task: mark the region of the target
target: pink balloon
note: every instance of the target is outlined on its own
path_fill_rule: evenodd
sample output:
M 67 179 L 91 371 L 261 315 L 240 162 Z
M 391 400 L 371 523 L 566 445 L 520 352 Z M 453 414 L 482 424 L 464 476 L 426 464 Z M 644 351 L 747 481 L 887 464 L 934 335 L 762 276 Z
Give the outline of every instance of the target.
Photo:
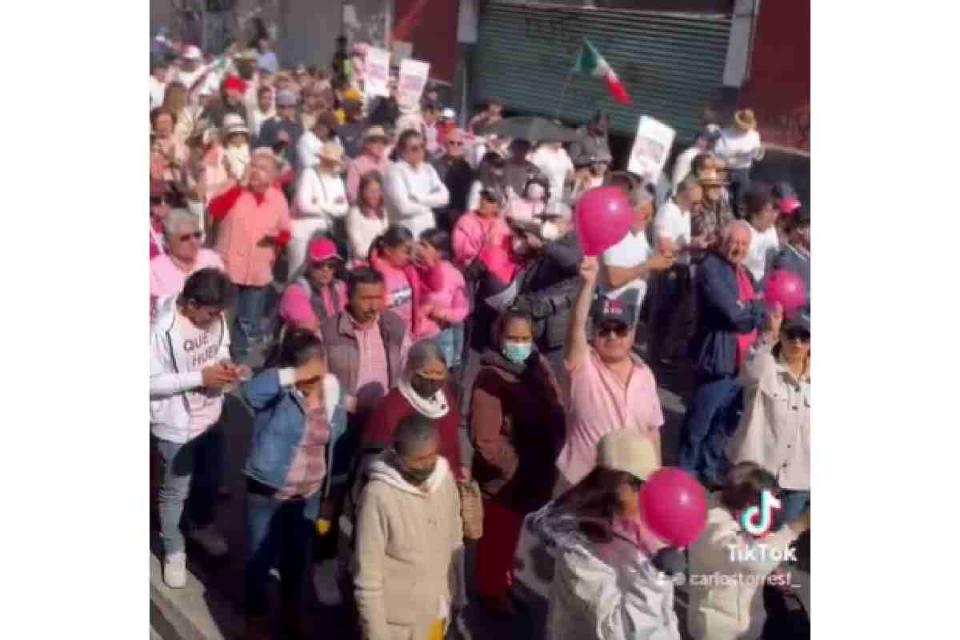
M 767 275 L 764 286 L 764 298 L 767 304 L 772 306 L 775 302 L 783 306 L 784 314 L 789 316 L 805 304 L 807 297 L 805 287 L 801 278 L 792 272 L 780 269 L 772 272 Z
M 629 230 L 633 216 L 627 195 L 618 187 L 609 186 L 594 188 L 584 193 L 577 201 L 575 215 L 581 245 L 586 256 L 596 256 L 623 239 Z
M 657 536 L 675 547 L 686 547 L 695 541 L 705 527 L 707 515 L 707 498 L 703 487 L 689 474 L 681 469 L 673 467 L 663 467 L 651 475 L 642 485 L 639 494 L 639 504 L 642 517 L 649 527 Z

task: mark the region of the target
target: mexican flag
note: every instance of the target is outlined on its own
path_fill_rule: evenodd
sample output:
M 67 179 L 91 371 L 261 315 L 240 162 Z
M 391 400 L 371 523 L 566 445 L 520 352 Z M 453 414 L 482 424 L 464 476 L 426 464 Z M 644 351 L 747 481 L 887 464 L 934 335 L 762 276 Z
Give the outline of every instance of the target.
M 573 71 L 604 78 L 610 96 L 616 101 L 622 104 L 630 104 L 631 101 L 623 84 L 607 62 L 591 44 L 585 38 Z

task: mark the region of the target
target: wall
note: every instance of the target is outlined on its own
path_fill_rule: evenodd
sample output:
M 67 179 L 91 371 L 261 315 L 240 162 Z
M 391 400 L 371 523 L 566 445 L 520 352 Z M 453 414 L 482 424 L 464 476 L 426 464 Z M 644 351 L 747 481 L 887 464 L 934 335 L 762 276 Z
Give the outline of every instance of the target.
M 751 59 L 750 77 L 741 92 L 738 102 L 741 107 L 750 107 L 755 111 L 761 136 L 766 143 L 809 152 L 810 90 L 810 0 L 761 0 L 756 32 Z
M 395 0 L 395 12 L 393 24 L 393 35 L 396 40 L 411 42 L 413 46 L 413 57 L 430 63 L 430 77 L 452 83 L 454 78 L 457 55 L 457 25 L 459 0 Z

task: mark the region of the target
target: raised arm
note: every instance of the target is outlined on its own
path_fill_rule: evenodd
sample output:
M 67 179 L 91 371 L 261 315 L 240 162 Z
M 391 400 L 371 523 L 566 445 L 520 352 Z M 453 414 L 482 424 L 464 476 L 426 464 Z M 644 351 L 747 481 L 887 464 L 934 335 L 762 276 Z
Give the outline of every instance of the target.
M 583 258 L 580 269 L 580 287 L 574 305 L 569 323 L 564 355 L 567 368 L 573 370 L 579 367 L 585 360 L 589 352 L 589 348 L 586 331 L 588 318 L 598 271 L 598 261 L 596 257 L 588 256 Z

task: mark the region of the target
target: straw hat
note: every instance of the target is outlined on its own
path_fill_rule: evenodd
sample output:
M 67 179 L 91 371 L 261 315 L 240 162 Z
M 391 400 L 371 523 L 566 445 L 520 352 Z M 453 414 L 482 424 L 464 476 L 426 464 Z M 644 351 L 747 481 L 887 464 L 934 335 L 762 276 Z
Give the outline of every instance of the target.
M 734 123 L 737 129 L 746 132 L 756 128 L 756 119 L 754 113 L 751 109 L 743 109 L 735 112 L 734 117 Z
M 365 142 L 378 139 L 386 142 L 387 138 L 387 134 L 382 126 L 377 125 L 369 127 L 365 130 L 362 137 L 362 141 Z
M 343 168 L 344 164 L 342 160 L 343 150 L 336 142 L 326 142 L 317 154 L 317 158 L 336 164 L 339 168 Z

